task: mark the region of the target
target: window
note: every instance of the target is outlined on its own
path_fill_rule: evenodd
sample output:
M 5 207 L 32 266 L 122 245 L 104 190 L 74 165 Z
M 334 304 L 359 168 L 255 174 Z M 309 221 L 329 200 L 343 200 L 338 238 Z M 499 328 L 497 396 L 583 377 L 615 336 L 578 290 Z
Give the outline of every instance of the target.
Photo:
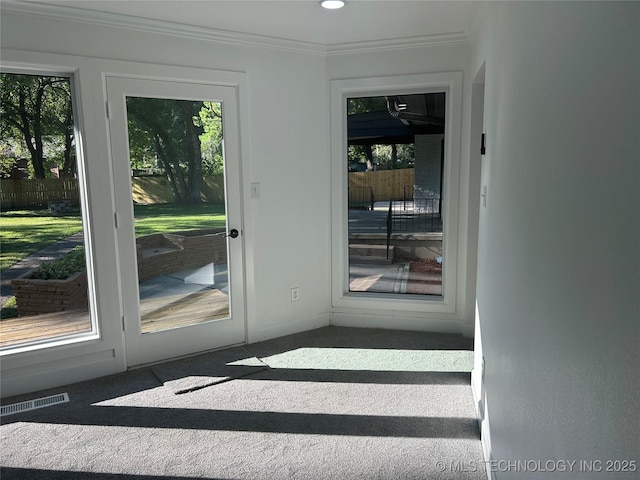
M 71 338 L 91 336 L 97 332 L 91 313 L 91 270 L 88 265 L 85 205 L 78 132 L 74 112 L 73 79 L 67 75 L 8 73 L 3 71 L 0 76 L 0 148 L 1 220 L 2 319 L 0 323 L 0 350 L 11 350 L 21 346 L 48 345 L 53 341 L 67 341 Z
M 348 198 L 349 292 L 369 292 L 395 294 L 442 296 L 442 253 L 443 237 L 442 233 L 444 150 L 446 95 L 443 91 L 435 93 L 347 98 Z
M 433 314 L 442 318 L 455 313 L 458 278 L 458 188 L 460 166 L 461 74 L 454 72 L 341 80 L 332 80 L 331 86 L 332 180 L 332 241 L 333 259 L 332 296 L 335 313 L 359 314 L 368 311 L 419 312 L 423 315 Z

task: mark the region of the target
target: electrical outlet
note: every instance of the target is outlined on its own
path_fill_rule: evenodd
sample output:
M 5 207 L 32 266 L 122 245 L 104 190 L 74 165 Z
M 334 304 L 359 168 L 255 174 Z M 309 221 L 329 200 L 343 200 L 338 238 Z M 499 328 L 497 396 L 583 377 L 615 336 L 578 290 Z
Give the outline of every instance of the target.
M 291 302 L 298 302 L 300 299 L 300 291 L 299 287 L 292 287 L 291 290 Z

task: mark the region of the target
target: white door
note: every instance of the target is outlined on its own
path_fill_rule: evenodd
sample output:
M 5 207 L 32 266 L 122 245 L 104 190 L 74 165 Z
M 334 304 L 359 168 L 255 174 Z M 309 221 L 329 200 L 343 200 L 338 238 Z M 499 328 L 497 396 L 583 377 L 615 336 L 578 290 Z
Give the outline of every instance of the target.
M 244 281 L 238 105 L 235 87 L 115 77 L 106 77 L 113 168 L 123 317 L 128 366 L 139 365 L 245 342 Z

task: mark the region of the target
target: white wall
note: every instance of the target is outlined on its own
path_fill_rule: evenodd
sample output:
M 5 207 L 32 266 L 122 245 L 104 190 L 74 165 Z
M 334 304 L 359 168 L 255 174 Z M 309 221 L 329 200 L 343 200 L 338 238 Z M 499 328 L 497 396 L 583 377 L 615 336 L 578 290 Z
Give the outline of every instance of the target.
M 455 281 L 457 286 L 455 314 L 429 317 L 421 312 L 383 312 L 375 308 L 349 312 L 360 315 L 360 326 L 377 326 L 461 332 L 472 336 L 474 313 L 474 283 L 467 278 L 476 276 L 474 248 L 467 248 L 467 238 L 474 238 L 474 227 L 469 222 L 469 209 L 477 208 L 477 198 L 469 198 L 467 187 L 471 183 L 468 150 L 470 76 L 469 69 L 470 45 L 426 47 L 374 52 L 326 55 L 306 47 L 304 52 L 284 44 L 282 49 L 248 46 L 79 21 L 19 13 L 7 9 L 2 12 L 2 47 L 13 58 L 47 58 L 48 54 L 57 54 L 87 62 L 94 82 L 84 87 L 90 96 L 86 121 L 89 162 L 108 162 L 108 139 L 104 109 L 104 89 L 100 79 L 119 61 L 240 72 L 246 76 L 246 90 L 241 92 L 242 120 L 241 139 L 244 157 L 245 222 L 248 341 L 256 341 L 328 324 L 333 313 L 331 299 L 331 232 L 335 219 L 331 218 L 329 80 L 349 78 L 456 72 L 462 72 L 462 117 L 455 142 L 462 140 L 455 182 L 460 185 L 457 231 L 458 241 Z M 99 370 L 89 365 L 75 376 L 69 371 L 83 361 L 66 358 L 64 366 L 66 382 L 79 380 Z M 41 387 L 50 386 L 59 380 L 39 367 L 35 359 L 26 373 L 37 373 L 33 380 Z M 249 184 L 260 181 L 261 199 L 253 200 L 248 196 Z M 114 325 L 121 320 L 115 306 L 102 320 Z M 290 303 L 290 287 L 300 286 L 300 302 Z M 106 188 L 100 195 L 100 204 L 111 205 Z M 117 370 L 121 366 L 110 357 L 105 368 Z M 108 219 L 109 213 L 100 206 L 97 211 Z M 101 355 L 119 357 L 117 351 Z M 106 236 L 100 242 L 114 242 Z
M 637 460 L 640 443 L 640 353 L 640 277 L 640 223 L 638 191 L 640 171 L 640 5 L 636 3 L 496 3 L 489 8 L 473 51 L 473 73 L 486 62 L 484 124 L 488 144 L 482 181 L 488 186 L 487 208 L 481 208 L 478 255 L 477 305 L 485 365 L 485 392 L 491 424 L 491 452 L 494 460 L 601 460 Z M 577 467 L 573 473 L 562 473 L 562 478 L 635 478 L 633 474 L 579 472 Z M 497 472 L 494 478 L 526 478 L 513 472 Z M 559 478 L 558 472 L 543 474 L 535 478 Z
M 228 45 L 135 31 L 69 22 L 17 17 L 5 13 L 2 20 L 2 48 L 13 48 L 142 62 L 247 72 L 248 131 L 240 132 L 248 148 L 250 170 L 243 172 L 245 189 L 252 182 L 261 182 L 261 198 L 245 205 L 248 267 L 247 283 L 248 321 L 251 341 L 269 336 L 270 329 L 292 330 L 291 323 L 300 322 L 328 313 L 329 304 L 328 241 L 328 173 L 326 61 L 323 56 Z M 301 288 L 300 302 L 291 305 L 290 289 L 293 285 Z
M 459 189 L 458 203 L 454 213 L 457 219 L 455 227 L 457 240 L 456 252 L 457 260 L 456 267 L 448 272 L 455 276 L 456 292 L 455 310 L 453 314 L 427 311 L 429 307 L 423 307 L 412 315 L 406 312 L 389 312 L 375 305 L 367 311 L 362 307 L 353 312 L 343 308 L 334 309 L 333 321 L 340 324 L 356 326 L 379 326 L 389 325 L 389 317 L 397 328 L 461 333 L 473 337 L 475 283 L 467 281 L 469 277 L 475 278 L 476 270 L 475 241 L 477 233 L 477 217 L 472 214 L 478 207 L 477 195 L 470 196 L 469 192 L 479 183 L 479 172 L 469 163 L 470 95 L 472 78 L 469 71 L 470 47 L 466 44 L 398 49 L 384 51 L 331 55 L 328 59 L 328 80 L 365 79 L 369 77 L 400 77 L 407 75 L 460 73 L 462 77 L 461 119 L 459 131 L 454 132 L 452 142 L 460 142 L 459 157 L 455 159 L 455 175 L 450 184 Z
M 90 92 L 92 97 L 80 99 L 89 109 L 85 121 L 89 161 L 107 161 L 108 140 L 104 110 L 104 90 L 100 82 L 100 74 L 107 72 L 116 64 L 112 60 L 243 72 L 247 87 L 240 100 L 247 110 L 242 112 L 243 182 L 246 202 L 243 209 L 246 247 L 246 282 L 248 341 L 254 341 L 329 324 L 330 305 L 329 196 L 328 93 L 325 56 L 319 54 L 235 45 L 201 40 L 12 12 L 2 10 L 1 43 L 4 52 L 11 52 L 11 59 L 28 59 L 48 57 L 39 54 L 65 54 L 75 64 L 74 58 L 89 59 L 95 82 L 83 92 Z M 101 208 L 110 208 L 109 188 L 91 198 Z M 248 193 L 251 182 L 260 182 L 261 199 L 250 199 Z M 102 320 L 111 323 L 120 321 L 116 300 L 114 306 Z M 294 304 L 290 301 L 290 288 L 294 286 L 300 287 L 300 301 Z M 87 377 L 86 369 L 76 375 L 67 372 L 66 383 Z M 49 374 L 38 377 L 42 388 L 56 381 Z M 37 370 L 37 365 L 30 367 L 30 374 Z M 3 396 L 14 393 L 4 389 Z M 102 237 L 101 242 L 114 242 Z

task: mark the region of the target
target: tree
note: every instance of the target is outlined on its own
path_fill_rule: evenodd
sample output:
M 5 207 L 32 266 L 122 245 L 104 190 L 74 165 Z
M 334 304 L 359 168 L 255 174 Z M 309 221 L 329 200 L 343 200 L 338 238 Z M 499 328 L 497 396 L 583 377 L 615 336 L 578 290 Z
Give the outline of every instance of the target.
M 370 143 L 358 145 L 348 145 L 348 156 L 350 164 L 362 163 L 366 163 L 369 170 L 377 168 L 375 167 L 383 164 L 386 169 L 407 168 L 412 168 L 414 164 L 415 151 L 414 144 L 378 143 Z M 375 97 L 367 97 L 349 98 L 347 101 L 347 115 L 353 115 L 377 112 L 382 112 L 389 113 L 389 108 L 387 102 L 387 97 L 381 96 Z
M 224 171 L 223 146 L 222 142 L 223 134 L 221 103 L 215 102 L 205 102 L 199 113 L 200 121 L 205 132 L 200 137 L 203 156 L 203 175 L 221 175 Z
M 69 78 L 63 77 L 1 73 L 0 78 L 0 130 L 3 140 L 23 145 L 29 153 L 33 174 L 37 178 L 45 178 L 48 172 L 46 163 L 47 153 L 53 158 L 61 157 L 62 163 L 62 174 L 71 176 L 75 171 L 74 144 L 74 125 Z
M 382 96 L 376 97 L 367 97 L 349 98 L 347 102 L 347 115 L 362 113 L 375 112 L 388 111 L 386 97 Z
M 179 113 L 174 100 L 128 97 L 127 106 L 129 125 L 130 155 L 132 159 L 132 166 L 135 162 L 134 151 L 143 152 L 151 150 L 155 155 L 159 164 L 165 171 L 170 183 L 176 201 L 186 201 L 187 195 L 187 186 L 183 169 L 179 161 L 186 156 L 180 153 L 181 145 L 184 141 L 184 132 L 179 123 Z M 138 132 L 137 136 L 132 135 L 132 132 Z
M 127 109 L 129 116 L 130 155 L 133 169 L 137 165 L 143 165 L 153 158 L 165 172 L 177 202 L 196 203 L 201 202 L 202 175 L 216 169 L 216 161 L 221 163 L 222 153 L 222 129 L 220 104 L 216 103 L 165 99 L 129 97 L 127 101 Z
M 181 118 L 184 123 L 186 135 L 185 144 L 188 168 L 188 176 L 187 180 L 188 188 L 188 194 L 187 201 L 190 203 L 198 203 L 202 200 L 200 196 L 202 185 L 202 154 L 201 150 L 200 135 L 205 132 L 200 123 L 199 111 L 201 107 L 200 102 L 187 102 L 183 101 L 179 103 L 181 114 Z
M 62 168 L 61 176 L 69 177 L 73 175 L 77 168 L 77 164 L 74 153 L 75 153 L 75 149 L 73 145 L 74 135 L 74 128 L 73 111 L 71 97 L 69 94 L 66 104 L 66 108 L 63 125 L 64 144 Z

